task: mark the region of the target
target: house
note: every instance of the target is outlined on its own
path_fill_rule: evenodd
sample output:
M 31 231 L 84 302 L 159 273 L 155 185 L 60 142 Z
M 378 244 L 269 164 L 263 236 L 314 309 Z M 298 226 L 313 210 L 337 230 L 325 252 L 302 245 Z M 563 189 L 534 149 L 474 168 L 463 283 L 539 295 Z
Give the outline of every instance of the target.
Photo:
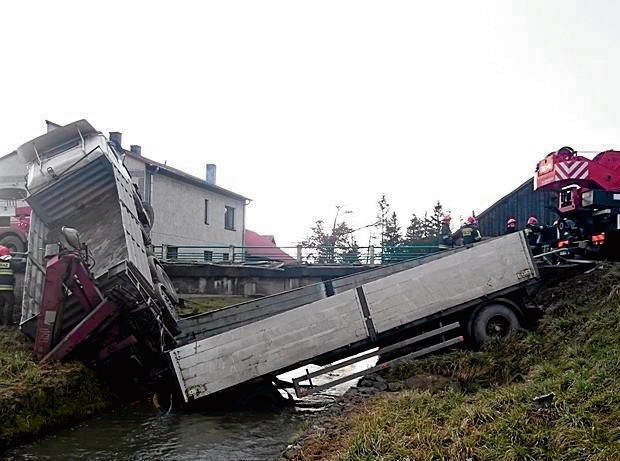
M 216 185 L 216 165 L 207 164 L 205 179 L 199 178 L 167 165 L 142 156 L 141 146 L 132 145 L 128 151 L 121 146 L 121 133 L 110 132 L 110 141 L 125 155 L 124 162 L 144 200 L 152 206 L 155 218 L 151 233 L 152 242 L 156 246 L 167 245 L 168 256 L 172 257 L 177 248 L 184 246 L 225 247 L 222 253 L 228 254 L 228 246 L 240 247 L 244 245 L 245 217 L 245 207 L 251 201 L 246 197 Z M 208 251 L 203 253 L 206 259 L 210 259 Z M 191 251 L 203 254 L 202 250 Z
M 246 229 L 245 232 L 245 246 L 246 260 L 251 261 L 262 261 L 266 260 L 271 261 L 278 261 L 284 263 L 285 265 L 294 264 L 298 264 L 297 260 L 277 246 L 273 235 L 261 235 L 253 231 Z

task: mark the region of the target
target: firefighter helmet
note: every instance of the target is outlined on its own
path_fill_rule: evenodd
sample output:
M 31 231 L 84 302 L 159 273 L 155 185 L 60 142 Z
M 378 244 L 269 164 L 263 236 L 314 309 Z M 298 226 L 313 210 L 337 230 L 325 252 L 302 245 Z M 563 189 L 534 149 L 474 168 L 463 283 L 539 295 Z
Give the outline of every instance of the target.
M 530 216 L 527 221 L 527 224 L 530 225 L 537 225 L 538 223 L 538 221 L 536 217 L 532 216 Z
M 5 256 L 9 256 L 11 255 L 11 251 L 8 247 L 1 245 L 0 246 L 0 257 Z
M 445 224 L 449 224 L 451 221 L 451 215 L 449 214 L 445 214 L 443 217 L 441 222 Z
M 467 218 L 466 223 L 469 225 L 477 225 L 478 221 L 477 220 L 474 216 L 471 216 Z
M 506 223 L 506 226 L 509 227 L 516 227 L 517 223 L 516 219 L 514 218 L 509 218 Z

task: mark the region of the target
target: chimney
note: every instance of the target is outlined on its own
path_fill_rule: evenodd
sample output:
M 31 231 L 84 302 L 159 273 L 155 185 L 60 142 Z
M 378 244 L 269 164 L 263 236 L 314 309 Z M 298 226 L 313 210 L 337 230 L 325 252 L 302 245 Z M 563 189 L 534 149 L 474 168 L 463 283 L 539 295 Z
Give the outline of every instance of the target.
M 206 167 L 206 180 L 207 184 L 214 185 L 216 185 L 216 165 L 214 164 L 207 164 Z
M 122 133 L 120 132 L 109 132 L 109 138 L 112 143 L 114 143 L 117 148 L 122 149 L 122 144 L 121 146 L 122 138 Z
M 131 153 L 135 154 L 136 155 L 141 155 L 141 146 L 139 145 L 130 145 L 130 149 Z

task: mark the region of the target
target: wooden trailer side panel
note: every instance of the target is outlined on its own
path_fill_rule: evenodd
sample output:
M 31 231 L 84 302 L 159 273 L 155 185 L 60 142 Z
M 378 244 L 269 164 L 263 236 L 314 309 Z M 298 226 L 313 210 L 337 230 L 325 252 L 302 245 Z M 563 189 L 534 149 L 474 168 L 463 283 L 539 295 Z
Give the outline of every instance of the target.
M 375 330 L 380 333 L 484 296 L 497 292 L 536 277 L 537 272 L 521 232 L 510 235 L 484 243 L 454 254 L 447 258 L 438 259 L 419 266 L 364 285 L 363 288 Z
M 354 291 L 349 291 L 219 334 L 178 348 L 169 353 L 186 400 L 201 397 L 283 368 L 292 364 L 366 338 L 368 333 Z

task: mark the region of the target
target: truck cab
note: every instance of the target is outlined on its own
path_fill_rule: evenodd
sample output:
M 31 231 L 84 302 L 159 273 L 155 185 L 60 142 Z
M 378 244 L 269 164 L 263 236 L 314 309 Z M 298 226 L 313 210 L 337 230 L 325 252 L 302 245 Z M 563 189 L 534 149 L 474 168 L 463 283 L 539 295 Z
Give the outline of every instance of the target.
M 25 189 L 18 187 L 4 187 L 0 189 L 0 245 L 7 247 L 14 253 L 25 253 L 27 246 L 28 235 L 30 224 L 30 219 L 31 209 L 25 201 L 26 193 Z

